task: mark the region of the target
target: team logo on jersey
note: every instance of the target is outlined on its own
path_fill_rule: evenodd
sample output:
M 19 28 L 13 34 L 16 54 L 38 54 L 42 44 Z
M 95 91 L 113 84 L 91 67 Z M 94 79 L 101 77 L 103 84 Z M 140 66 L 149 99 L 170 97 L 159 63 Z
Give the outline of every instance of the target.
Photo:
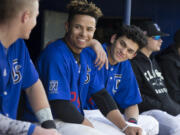
M 58 93 L 58 81 L 56 80 L 51 80 L 49 83 L 49 93 L 53 94 Z
M 121 83 L 122 74 L 115 74 L 114 78 L 115 76 L 115 89 L 118 89 L 119 87 L 120 81 Z
M 13 61 L 12 72 L 13 83 L 15 84 L 19 83 L 22 79 L 22 75 L 20 71 L 21 67 L 22 66 L 18 64 L 18 59 L 14 59 Z
M 90 74 L 91 70 L 87 64 L 87 73 L 85 83 L 86 85 L 90 80 Z
M 117 91 L 119 87 L 120 81 L 121 83 L 122 74 L 116 74 L 114 75 L 115 83 L 113 87 L 113 90 L 112 91 L 114 95 Z

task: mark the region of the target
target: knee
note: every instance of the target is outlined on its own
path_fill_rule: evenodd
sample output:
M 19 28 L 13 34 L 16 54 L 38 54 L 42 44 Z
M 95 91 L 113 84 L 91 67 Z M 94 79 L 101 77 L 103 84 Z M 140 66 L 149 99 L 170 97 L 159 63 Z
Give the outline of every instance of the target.
M 154 135 L 159 133 L 159 123 L 154 117 L 146 115 L 140 115 L 140 121 L 138 122 L 146 132 L 147 134 L 148 135 Z
M 151 116 L 146 116 L 148 117 L 147 120 L 148 118 L 151 124 L 151 126 L 152 124 L 154 128 L 155 127 L 159 129 L 159 123 L 155 118 Z

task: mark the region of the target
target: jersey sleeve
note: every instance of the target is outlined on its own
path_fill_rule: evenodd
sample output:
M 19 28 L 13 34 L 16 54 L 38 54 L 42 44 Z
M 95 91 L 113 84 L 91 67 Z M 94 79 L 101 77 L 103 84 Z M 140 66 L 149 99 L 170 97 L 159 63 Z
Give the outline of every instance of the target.
M 127 62 L 123 65 L 125 70 L 123 72 L 123 78 L 119 84 L 119 86 L 118 90 L 114 96 L 114 98 L 119 107 L 124 109 L 125 108 L 126 108 L 132 105 L 138 104 L 143 101 L 142 100 L 139 89 L 138 84 L 136 80 L 135 76 L 130 63 L 129 61 L 125 61 Z
M 62 54 L 61 56 L 58 51 L 54 49 L 54 51 L 45 51 L 40 57 L 38 61 L 37 68 L 41 79 L 43 83 L 49 100 L 70 100 L 70 85 L 68 73 L 68 66 L 66 65 L 66 61 Z
M 1 113 L 0 116 L 0 134 L 3 135 L 32 135 L 33 132 L 35 128 L 35 125 L 31 124 L 27 122 L 25 122 L 14 120 L 4 116 Z
M 23 85 L 22 85 L 24 89 L 29 87 L 31 86 L 38 80 L 39 76 L 31 59 L 29 55 L 28 49 L 27 49 L 25 44 L 24 41 L 22 41 L 24 45 L 25 50 L 24 53 L 25 57 L 24 58 L 24 65 L 23 80 Z

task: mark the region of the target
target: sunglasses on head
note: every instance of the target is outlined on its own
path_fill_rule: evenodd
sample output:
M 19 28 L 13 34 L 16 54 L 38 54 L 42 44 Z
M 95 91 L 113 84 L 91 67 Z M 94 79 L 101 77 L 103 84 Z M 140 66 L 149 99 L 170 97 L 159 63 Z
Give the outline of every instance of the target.
M 158 36 L 153 36 L 151 37 L 155 40 L 157 40 L 161 39 L 161 36 L 157 35 Z

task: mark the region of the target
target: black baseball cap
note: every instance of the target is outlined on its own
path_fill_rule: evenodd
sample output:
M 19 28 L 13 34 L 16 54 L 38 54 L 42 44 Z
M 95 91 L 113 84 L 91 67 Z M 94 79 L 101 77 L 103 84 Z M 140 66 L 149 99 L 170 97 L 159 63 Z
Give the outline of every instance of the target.
M 160 30 L 160 28 L 157 23 L 150 21 L 144 21 L 146 22 L 141 22 L 143 23 L 139 24 L 139 26 L 142 30 L 147 32 L 147 36 L 153 37 L 151 36 L 158 36 L 156 35 L 161 36 L 169 36 L 169 34 L 165 33 Z

